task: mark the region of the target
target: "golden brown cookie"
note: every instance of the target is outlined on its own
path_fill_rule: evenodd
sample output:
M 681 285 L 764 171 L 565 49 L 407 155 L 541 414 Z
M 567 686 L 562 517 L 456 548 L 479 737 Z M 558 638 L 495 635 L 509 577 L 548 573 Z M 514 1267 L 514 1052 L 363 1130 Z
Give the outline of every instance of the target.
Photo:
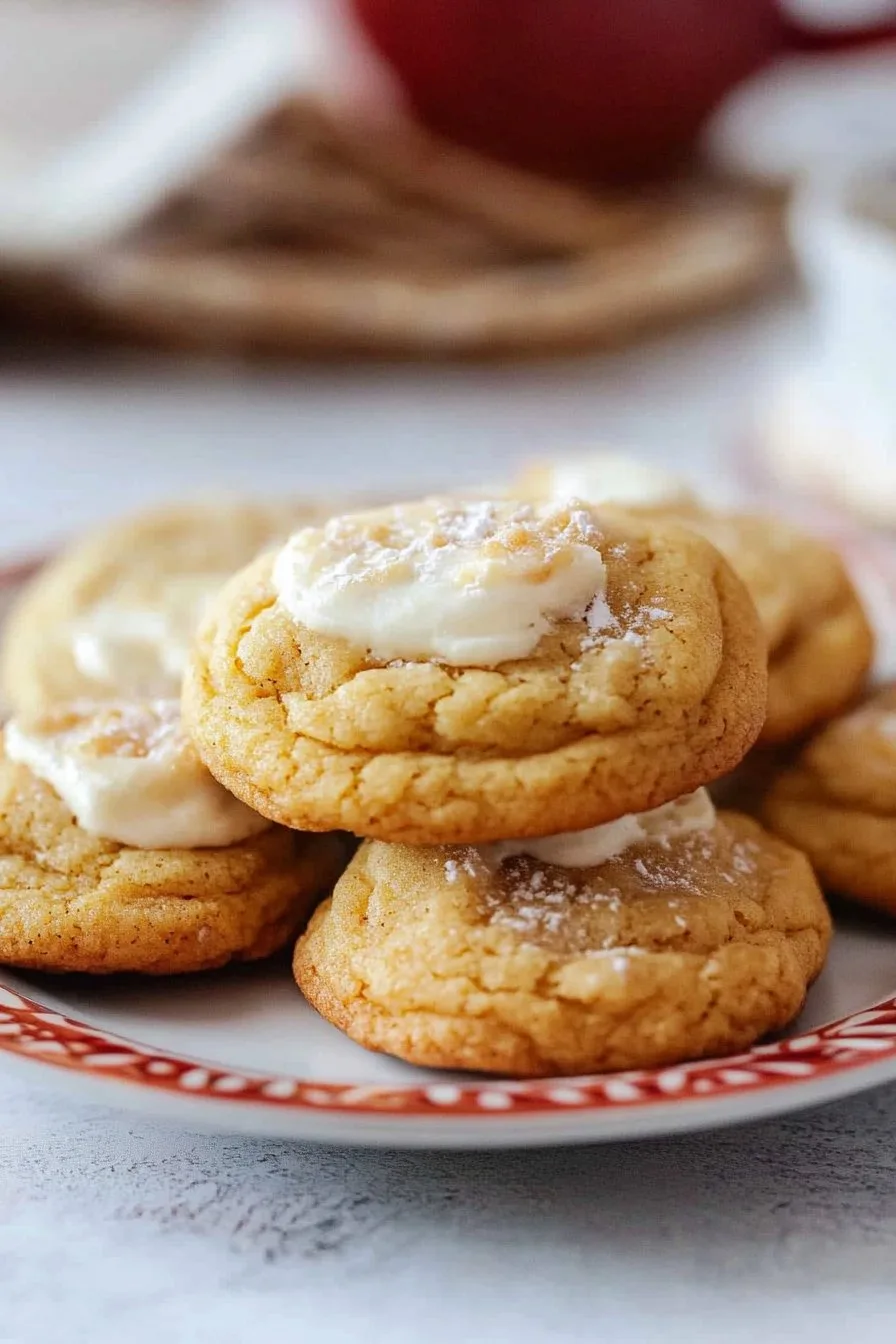
M 233 961 L 265 957 L 289 941 L 304 924 L 316 898 L 333 882 L 344 862 L 345 847 L 338 837 L 301 835 L 275 826 L 227 847 L 196 849 L 137 849 L 84 831 L 55 790 L 24 765 L 11 760 L 0 751 L 0 961 L 24 968 L 58 972 L 174 974 L 209 969 Z
M 745 583 L 757 607 L 769 644 L 769 691 L 767 716 L 760 741 L 769 745 L 791 741 L 845 708 L 862 690 L 874 657 L 874 635 L 864 607 L 839 554 L 833 547 L 772 516 L 724 513 L 698 509 L 676 513 L 676 519 L 699 532 L 722 552 Z
M 805 746 L 796 761 L 781 772 L 766 796 L 763 813 L 767 823 L 776 833 L 805 851 L 826 888 L 896 915 L 896 686 L 879 691 L 866 704 L 830 724 Z
M 718 548 L 742 579 L 756 605 L 767 637 L 769 653 L 769 693 L 767 717 L 760 740 L 768 745 L 791 741 L 843 709 L 860 693 L 875 654 L 873 633 L 860 599 L 840 556 L 833 547 L 774 517 L 718 510 L 702 505 L 683 479 L 653 464 L 607 450 L 595 453 L 533 464 L 509 488 L 523 499 L 559 498 L 569 491 L 596 502 L 606 500 L 646 517 L 671 520 L 693 529 Z
M 160 507 L 91 531 L 48 563 L 26 590 L 6 622 L 0 657 L 0 697 L 8 710 L 34 712 L 72 699 L 178 695 L 187 648 L 207 600 L 233 572 L 301 523 L 327 515 L 326 505 L 219 499 Z
M 704 540 L 672 525 L 583 510 L 605 563 L 609 625 L 597 633 L 582 618 L 558 620 L 529 656 L 494 667 L 450 666 L 436 661 L 380 660 L 345 639 L 315 633 L 295 621 L 275 598 L 273 555 L 261 558 L 230 582 L 212 606 L 185 681 L 183 708 L 186 725 L 207 767 L 230 791 L 267 817 L 306 830 L 345 829 L 373 837 L 415 843 L 474 842 L 579 829 L 654 806 L 719 776 L 741 759 L 761 727 L 766 698 L 764 640 L 749 596 L 726 562 Z M 393 524 L 393 511 L 352 516 L 358 545 Z M 422 516 L 446 501 L 418 507 Z
M 739 813 L 720 814 L 713 830 L 638 847 L 593 869 L 561 868 L 520 855 L 496 866 L 471 847 L 416 848 L 373 842 L 363 844 L 327 901 L 319 908 L 296 949 L 294 969 L 300 989 L 321 1014 L 361 1044 L 421 1065 L 532 1076 L 650 1067 L 739 1050 L 786 1024 L 800 1011 L 809 985 L 822 968 L 830 936 L 830 918 L 806 858 Z

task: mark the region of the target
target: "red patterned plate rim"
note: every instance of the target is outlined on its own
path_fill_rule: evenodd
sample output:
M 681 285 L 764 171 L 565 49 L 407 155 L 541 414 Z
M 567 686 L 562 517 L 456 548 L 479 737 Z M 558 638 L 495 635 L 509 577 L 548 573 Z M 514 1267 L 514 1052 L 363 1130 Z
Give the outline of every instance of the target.
M 578 1077 L 506 1082 L 492 1078 L 471 1082 L 438 1081 L 406 1085 L 333 1083 L 235 1070 L 188 1056 L 163 1051 L 69 1017 L 0 983 L 0 1051 L 62 1070 L 211 1102 L 244 1103 L 283 1110 L 424 1117 L 541 1115 L 572 1110 L 641 1109 L 672 1101 L 713 1101 L 737 1093 L 800 1086 L 896 1057 L 896 996 L 802 1034 L 759 1046 L 739 1055 L 653 1069 Z
M 896 995 L 810 1031 L 755 1047 L 743 1054 L 647 1070 L 510 1082 L 489 1078 L 468 1082 L 438 1079 L 412 1084 L 351 1084 L 259 1074 L 157 1049 L 57 1012 L 0 981 L 0 1052 L 84 1077 L 112 1081 L 170 1096 L 264 1108 L 270 1111 L 391 1116 L 398 1118 L 542 1116 L 569 1112 L 643 1112 L 670 1102 L 718 1102 L 733 1095 L 789 1089 L 842 1076 L 876 1063 L 896 1060 Z M 895 598 L 890 546 L 846 528 L 837 539 L 878 587 L 877 597 L 892 611 Z M 0 588 L 14 588 L 40 566 L 38 560 L 0 569 Z

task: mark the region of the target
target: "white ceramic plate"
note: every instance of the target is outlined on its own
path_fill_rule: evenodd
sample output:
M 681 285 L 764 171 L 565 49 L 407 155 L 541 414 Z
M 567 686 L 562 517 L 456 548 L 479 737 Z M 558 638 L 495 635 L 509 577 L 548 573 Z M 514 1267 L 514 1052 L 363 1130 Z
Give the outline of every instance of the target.
M 560 1078 L 514 1083 L 418 1070 L 359 1048 L 319 1018 L 298 994 L 285 962 L 159 982 L 25 976 L 0 968 L 0 1061 L 42 1074 L 49 1081 L 103 1103 L 116 1104 L 191 1126 L 295 1138 L 392 1146 L 499 1147 L 607 1140 L 704 1128 L 777 1114 L 861 1091 L 896 1077 L 896 926 L 850 914 L 839 920 L 831 957 L 800 1019 L 785 1037 L 735 1057 L 676 1067 L 583 1078 Z M 0 597 L 9 596 L 26 571 L 0 575 Z
M 187 1125 L 294 1138 L 393 1146 L 500 1147 L 604 1140 L 695 1129 L 758 1118 L 829 1100 L 896 1078 L 896 932 L 871 923 L 839 926 L 831 959 L 792 1035 L 736 1057 L 673 1068 L 594 1077 L 507 1083 L 415 1069 L 358 1048 L 320 1018 L 300 998 L 284 963 L 161 982 L 62 980 L 0 972 L 0 1059 L 47 1074 L 48 1080 L 100 1102 L 120 1105 Z

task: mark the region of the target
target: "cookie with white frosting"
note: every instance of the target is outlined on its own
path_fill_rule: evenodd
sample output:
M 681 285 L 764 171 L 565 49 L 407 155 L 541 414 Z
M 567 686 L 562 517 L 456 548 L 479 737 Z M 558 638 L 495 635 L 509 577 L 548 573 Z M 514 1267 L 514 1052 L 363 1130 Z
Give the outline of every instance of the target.
M 364 843 L 297 945 L 293 968 L 301 990 L 322 1015 L 362 1045 L 420 1065 L 522 1076 L 563 1075 L 659 1066 L 741 1050 L 793 1020 L 824 961 L 830 937 L 830 918 L 806 858 L 739 813 L 715 813 L 703 790 L 644 817 L 629 817 L 580 834 L 482 847 L 410 847 L 373 841 Z
M 227 793 L 205 770 L 181 729 L 177 701 L 67 706 L 41 716 L 16 718 L 6 726 L 0 762 L 0 962 L 47 971 L 175 973 L 203 970 L 232 961 L 264 957 L 289 941 L 306 920 L 316 898 L 335 880 L 345 858 L 342 843 L 335 837 L 301 835 L 276 827 Z
M 535 465 L 525 472 L 513 488 L 524 498 L 562 500 L 572 495 L 599 504 L 625 507 L 643 516 L 671 519 L 694 530 L 718 548 L 743 580 L 758 610 L 769 645 L 769 700 L 761 741 L 772 744 L 790 741 L 841 711 L 862 689 L 874 656 L 874 640 L 870 622 L 840 555 L 832 546 L 773 516 L 712 508 L 676 474 L 636 458 L 601 451 Z
M 348 829 L 360 835 L 412 843 L 478 842 L 582 828 L 660 804 L 727 771 L 742 758 L 761 727 L 766 698 L 764 642 L 755 611 L 742 584 L 716 550 L 689 532 L 649 520 L 606 516 L 581 504 L 555 507 L 440 499 L 347 516 L 296 533 L 279 553 L 263 557 L 227 584 L 204 623 L 186 679 L 183 704 L 186 726 L 208 768 L 233 793 L 273 820 L 307 830 Z
M 90 531 L 47 564 L 23 594 L 6 623 L 0 653 L 0 697 L 9 710 L 33 712 L 78 699 L 178 696 L 187 653 L 207 602 L 231 574 L 303 522 L 328 515 L 323 506 L 291 502 L 211 499 L 157 508 Z
M 624 507 L 669 509 L 699 507 L 700 499 L 697 491 L 680 474 L 654 461 L 610 448 L 593 448 L 531 463 L 524 467 L 508 489 L 513 496 L 525 500 L 555 500 L 559 502 L 571 498 L 581 498 L 595 504 L 613 504 Z

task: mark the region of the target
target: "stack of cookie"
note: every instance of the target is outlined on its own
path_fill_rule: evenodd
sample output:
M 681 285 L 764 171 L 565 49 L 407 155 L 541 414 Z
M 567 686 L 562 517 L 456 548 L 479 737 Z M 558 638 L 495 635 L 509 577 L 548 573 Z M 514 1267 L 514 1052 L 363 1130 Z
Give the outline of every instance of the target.
M 278 505 L 221 502 L 160 510 L 98 531 L 46 566 L 25 593 L 9 619 L 0 662 L 3 701 L 17 714 L 6 726 L 0 762 L 0 960 L 25 968 L 58 972 L 169 974 L 205 970 L 233 961 L 264 957 L 295 938 L 320 894 L 332 884 L 346 862 L 345 841 L 333 836 L 306 836 L 275 826 L 233 797 L 209 775 L 182 730 L 178 701 L 183 671 L 202 605 L 236 567 L 322 510 L 302 503 Z
M 710 511 L 677 483 L 604 458 L 599 463 L 532 469 L 515 484 L 517 500 L 441 498 L 332 517 L 327 504 L 186 506 L 113 527 L 76 546 L 39 575 L 10 621 L 0 666 L 3 695 L 14 712 L 0 758 L 0 961 L 51 971 L 179 973 L 264 955 L 295 942 L 295 978 L 312 1005 L 358 1042 L 419 1064 L 530 1075 L 644 1067 L 741 1049 L 793 1019 L 826 957 L 831 920 L 809 864 L 770 808 L 780 839 L 746 816 L 717 810 L 706 787 L 738 766 L 758 738 L 776 742 L 831 715 L 864 679 L 872 647 L 867 621 L 837 556 L 769 521 Z M 822 656 L 828 665 L 822 687 L 804 671 Z
M 831 925 L 807 860 L 746 817 L 716 812 L 704 786 L 738 764 L 761 730 L 767 709 L 766 645 L 754 605 L 728 563 L 704 538 L 666 522 L 587 506 L 442 499 L 342 517 L 301 531 L 236 576 L 215 600 L 187 673 L 183 702 L 186 727 L 208 769 L 234 796 L 282 826 L 308 831 L 347 830 L 364 840 L 295 950 L 298 985 L 322 1014 L 361 1043 L 420 1064 L 532 1075 L 647 1066 L 741 1048 L 794 1017 L 824 960 Z
M 766 633 L 769 650 L 769 701 L 760 743 L 777 750 L 751 756 L 751 770 L 740 775 L 748 801 L 771 830 L 806 853 L 826 890 L 896 916 L 896 686 L 884 686 L 856 705 L 866 688 L 876 646 L 871 623 L 840 555 L 833 547 L 776 518 L 710 507 L 681 477 L 617 453 L 593 452 L 529 467 L 511 487 L 522 498 L 564 498 L 573 493 L 604 504 L 621 505 L 642 517 L 673 519 L 706 537 L 727 557 L 750 591 Z

